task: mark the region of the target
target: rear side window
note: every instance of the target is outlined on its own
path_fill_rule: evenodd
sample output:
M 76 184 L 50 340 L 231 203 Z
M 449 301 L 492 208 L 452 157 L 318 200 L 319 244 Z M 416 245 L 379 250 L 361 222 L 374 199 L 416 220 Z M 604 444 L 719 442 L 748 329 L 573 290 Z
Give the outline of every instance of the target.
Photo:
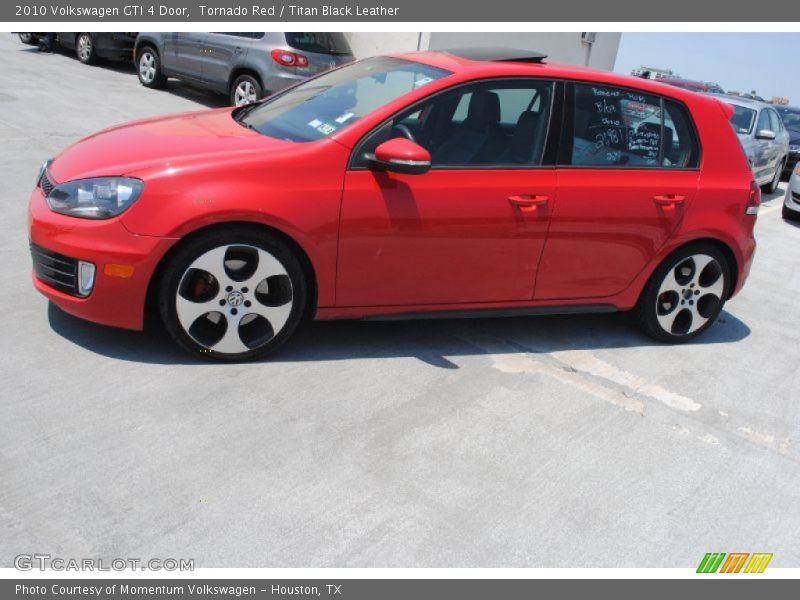
M 636 168 L 694 168 L 698 165 L 699 151 L 696 136 L 686 109 L 678 103 L 631 90 L 597 85 L 575 84 L 574 89 L 574 114 L 571 165 L 581 166 Z
M 321 33 L 285 33 L 286 41 L 288 45 L 297 50 L 306 52 L 333 55 L 351 55 L 352 51 L 343 33 L 333 32 L 323 32 Z

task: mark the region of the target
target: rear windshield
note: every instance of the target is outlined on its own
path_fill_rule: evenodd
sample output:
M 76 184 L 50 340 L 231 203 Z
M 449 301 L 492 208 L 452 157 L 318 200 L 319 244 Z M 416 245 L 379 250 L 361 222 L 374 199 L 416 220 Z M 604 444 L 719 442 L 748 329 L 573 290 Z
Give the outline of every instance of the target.
M 235 119 L 244 125 L 265 135 L 289 141 L 304 142 L 319 140 L 353 123 L 382 106 L 431 82 L 450 74 L 449 71 L 423 64 L 390 57 L 375 57 L 350 64 L 304 82 L 263 102 L 238 109 L 233 114 Z
M 322 33 L 285 33 L 286 41 L 288 45 L 297 50 L 306 52 L 333 55 L 351 55 L 352 51 L 343 33 L 332 32 L 324 32 Z
M 751 133 L 755 119 L 756 111 L 748 108 L 736 105 L 732 105 L 735 111 L 734 115 L 731 117 L 730 122 L 737 134 L 747 134 Z

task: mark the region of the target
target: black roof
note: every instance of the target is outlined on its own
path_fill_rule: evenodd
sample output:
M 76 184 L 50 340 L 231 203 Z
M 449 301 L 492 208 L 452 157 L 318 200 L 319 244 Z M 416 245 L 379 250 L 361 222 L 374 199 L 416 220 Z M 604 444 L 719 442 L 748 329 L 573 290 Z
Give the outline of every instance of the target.
M 443 50 L 447 53 L 465 59 L 479 61 L 508 62 L 528 62 L 541 63 L 548 55 L 535 51 L 501 47 L 468 47 Z

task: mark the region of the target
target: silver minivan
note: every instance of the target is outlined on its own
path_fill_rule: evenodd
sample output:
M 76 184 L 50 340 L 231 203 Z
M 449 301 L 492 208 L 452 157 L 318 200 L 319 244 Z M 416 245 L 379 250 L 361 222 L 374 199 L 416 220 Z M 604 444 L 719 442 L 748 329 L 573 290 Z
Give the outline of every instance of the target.
M 785 128 L 782 120 L 775 108 L 766 103 L 733 96 L 717 96 L 733 107 L 735 112 L 731 119 L 731 123 L 739 138 L 750 163 L 755 179 L 765 193 L 771 194 L 777 190 L 789 153 L 789 135 Z
M 232 105 L 240 106 L 255 101 L 308 77 L 355 60 L 349 45 L 343 33 L 293 33 L 271 32 L 219 33 L 211 32 L 147 32 L 138 34 L 134 54 L 139 80 L 145 87 L 160 88 L 170 76 L 194 86 L 227 94 Z

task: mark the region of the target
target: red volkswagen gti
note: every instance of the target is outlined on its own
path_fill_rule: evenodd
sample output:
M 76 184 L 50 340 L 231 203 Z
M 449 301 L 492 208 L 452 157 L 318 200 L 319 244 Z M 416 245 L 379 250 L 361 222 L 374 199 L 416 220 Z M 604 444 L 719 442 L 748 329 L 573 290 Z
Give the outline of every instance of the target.
M 729 120 L 733 110 L 719 100 L 655 82 L 548 62 L 538 53 L 504 49 L 475 49 L 393 55 L 367 59 L 330 71 L 252 105 L 142 120 L 108 129 L 80 141 L 43 166 L 29 205 L 34 286 L 64 311 L 96 323 L 141 330 L 147 303 L 157 305 L 167 331 L 181 347 L 199 356 L 223 360 L 251 360 L 277 348 L 291 336 L 302 319 L 389 318 L 632 311 L 645 332 L 663 342 L 687 342 L 711 326 L 726 302 L 746 281 L 755 248 L 753 230 L 761 195 Z

